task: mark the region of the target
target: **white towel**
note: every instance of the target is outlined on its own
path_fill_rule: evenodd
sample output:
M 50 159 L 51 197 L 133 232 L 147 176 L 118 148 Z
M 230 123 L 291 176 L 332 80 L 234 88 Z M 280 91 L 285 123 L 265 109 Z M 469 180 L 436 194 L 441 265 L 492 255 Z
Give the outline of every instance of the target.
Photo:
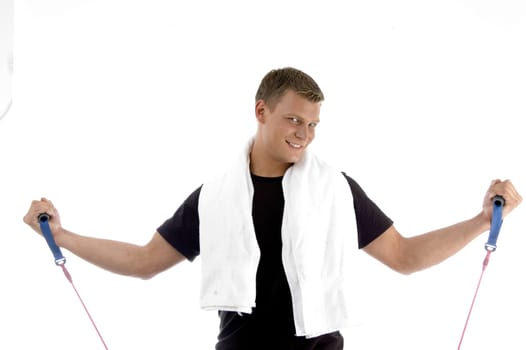
M 285 202 L 282 230 L 282 258 L 292 297 L 296 336 L 313 337 L 342 329 L 348 325 L 347 293 L 345 279 L 350 274 L 346 266 L 347 256 L 357 250 L 351 243 L 356 236 L 356 226 L 352 195 L 348 184 L 341 172 L 333 168 L 307 151 L 301 159 L 287 170 L 283 179 L 283 187 Z M 199 200 L 200 242 L 202 266 L 201 307 L 208 310 L 222 310 L 250 313 L 255 306 L 256 290 L 256 273 L 260 256 L 252 219 L 252 209 L 253 187 L 249 167 L 250 142 L 239 159 L 222 175 L 202 186 Z

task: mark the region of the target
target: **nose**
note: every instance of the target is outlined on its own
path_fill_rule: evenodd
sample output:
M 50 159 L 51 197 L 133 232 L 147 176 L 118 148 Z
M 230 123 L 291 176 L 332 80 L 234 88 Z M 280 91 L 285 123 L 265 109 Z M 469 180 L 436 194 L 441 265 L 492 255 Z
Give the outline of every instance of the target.
M 297 138 L 303 140 L 307 138 L 309 132 L 308 127 L 307 125 L 299 125 L 296 130 L 295 135 Z

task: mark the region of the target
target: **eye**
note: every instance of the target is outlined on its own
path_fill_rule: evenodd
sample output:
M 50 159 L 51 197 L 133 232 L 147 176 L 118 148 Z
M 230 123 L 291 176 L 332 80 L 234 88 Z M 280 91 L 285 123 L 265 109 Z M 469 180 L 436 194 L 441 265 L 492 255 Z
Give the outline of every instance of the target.
M 316 128 L 316 127 L 318 124 L 314 122 L 313 122 L 309 124 L 309 127 L 313 129 Z
M 296 124 L 300 124 L 300 122 L 301 122 L 299 118 L 295 117 L 289 117 L 288 119 L 291 123 Z

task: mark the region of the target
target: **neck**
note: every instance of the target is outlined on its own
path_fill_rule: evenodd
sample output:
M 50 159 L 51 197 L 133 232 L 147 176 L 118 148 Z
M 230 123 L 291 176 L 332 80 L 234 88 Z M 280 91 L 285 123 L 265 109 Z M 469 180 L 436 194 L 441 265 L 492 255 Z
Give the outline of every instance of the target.
M 292 164 L 278 161 L 271 158 L 264 150 L 256 139 L 253 144 L 250 153 L 250 170 L 252 174 L 263 177 L 280 177 L 284 175 L 286 171 Z

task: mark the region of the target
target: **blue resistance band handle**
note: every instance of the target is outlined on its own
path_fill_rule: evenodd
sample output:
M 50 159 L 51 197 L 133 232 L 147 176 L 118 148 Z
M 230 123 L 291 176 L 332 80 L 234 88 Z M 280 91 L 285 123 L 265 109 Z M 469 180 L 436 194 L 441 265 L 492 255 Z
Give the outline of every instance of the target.
M 50 216 L 46 213 L 42 213 L 38 215 L 38 219 L 42 233 L 48 245 L 54 256 L 56 265 L 60 265 L 65 264 L 66 260 L 63 255 L 60 249 L 57 245 L 54 239 L 50 228 L 49 223 Z
M 503 206 L 505 205 L 505 199 L 501 196 L 498 195 L 493 198 L 493 207 L 491 224 L 489 236 L 487 243 L 485 245 L 485 249 L 488 251 L 493 251 L 497 248 L 496 244 L 502 223 L 503 222 L 502 215 Z

